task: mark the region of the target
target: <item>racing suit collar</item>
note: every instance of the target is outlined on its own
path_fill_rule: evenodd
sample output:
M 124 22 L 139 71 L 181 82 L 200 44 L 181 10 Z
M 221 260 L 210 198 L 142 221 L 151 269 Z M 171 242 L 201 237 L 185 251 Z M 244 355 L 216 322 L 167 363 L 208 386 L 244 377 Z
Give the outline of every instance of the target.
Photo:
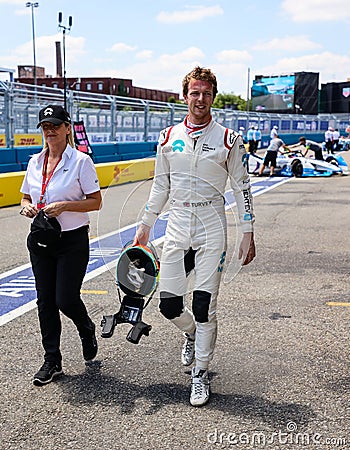
M 184 124 L 186 131 L 186 132 L 190 137 L 195 138 L 196 138 L 203 134 L 205 130 L 212 121 L 212 116 L 210 116 L 210 120 L 209 121 L 205 123 L 200 125 L 192 124 L 189 120 L 189 116 L 187 115 L 184 120 Z

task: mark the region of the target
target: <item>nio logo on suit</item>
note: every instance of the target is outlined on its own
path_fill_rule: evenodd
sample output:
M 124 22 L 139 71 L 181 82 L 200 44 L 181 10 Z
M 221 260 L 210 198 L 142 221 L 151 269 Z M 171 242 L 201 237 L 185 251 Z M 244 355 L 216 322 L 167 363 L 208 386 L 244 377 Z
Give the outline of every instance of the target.
M 179 151 L 177 152 L 183 152 L 185 146 L 185 142 L 182 140 L 175 140 L 172 144 L 172 148 L 173 152 Z

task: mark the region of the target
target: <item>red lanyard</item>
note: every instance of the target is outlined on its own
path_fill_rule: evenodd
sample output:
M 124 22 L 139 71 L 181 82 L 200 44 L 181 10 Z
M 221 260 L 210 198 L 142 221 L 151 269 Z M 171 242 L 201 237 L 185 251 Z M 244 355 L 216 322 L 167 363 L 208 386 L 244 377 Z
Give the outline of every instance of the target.
M 40 198 L 38 203 L 45 207 L 45 205 L 43 201 L 45 192 L 48 185 L 54 173 L 54 172 L 62 158 L 62 155 L 56 163 L 52 171 L 47 176 L 48 155 L 48 151 L 45 156 L 44 165 L 43 163 L 42 180 L 42 185 Z

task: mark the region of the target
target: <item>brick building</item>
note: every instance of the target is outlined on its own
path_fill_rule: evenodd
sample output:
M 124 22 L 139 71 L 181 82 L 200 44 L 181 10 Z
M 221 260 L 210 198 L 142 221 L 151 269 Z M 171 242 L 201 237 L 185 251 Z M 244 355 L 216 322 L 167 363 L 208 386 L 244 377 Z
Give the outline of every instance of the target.
M 179 101 L 179 94 L 174 92 L 151 89 L 133 86 L 132 80 L 128 79 L 104 77 L 79 77 L 71 78 L 66 78 L 67 88 L 69 90 L 80 91 L 119 96 L 164 102 L 168 102 L 170 98 L 174 98 Z M 40 86 L 64 89 L 64 78 L 59 76 L 55 77 L 45 76 L 45 71 L 37 67 L 37 85 Z M 32 66 L 18 66 L 18 71 L 19 77 L 15 81 L 26 84 L 33 84 L 34 80 Z

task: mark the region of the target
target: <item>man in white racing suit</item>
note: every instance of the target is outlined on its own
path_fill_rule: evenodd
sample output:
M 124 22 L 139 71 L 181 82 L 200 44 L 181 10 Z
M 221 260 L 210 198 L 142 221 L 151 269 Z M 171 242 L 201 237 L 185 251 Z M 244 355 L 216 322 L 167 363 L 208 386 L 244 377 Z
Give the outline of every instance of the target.
M 212 120 L 211 107 L 217 92 L 216 76 L 208 69 L 197 67 L 183 79 L 183 94 L 189 110 L 188 115 L 182 123 L 165 129 L 160 134 L 153 185 L 140 226 L 134 239 L 134 243 L 147 244 L 149 237 L 150 229 L 169 200 L 170 209 L 160 267 L 160 312 L 184 333 L 186 338 L 182 353 L 182 364 L 189 365 L 196 359 L 195 366 L 192 370 L 192 384 L 190 402 L 194 407 L 204 405 L 209 399 L 210 392 L 209 387 L 208 368 L 213 356 L 217 332 L 216 303 L 226 251 L 226 221 L 224 203 L 225 188 L 228 179 L 235 195 L 243 236 L 239 252 L 243 266 L 255 258 L 253 227 L 254 218 L 249 176 L 246 169 L 246 152 L 241 136 Z M 194 280 L 192 312 L 184 304 L 187 287 L 186 275 L 194 267 Z

